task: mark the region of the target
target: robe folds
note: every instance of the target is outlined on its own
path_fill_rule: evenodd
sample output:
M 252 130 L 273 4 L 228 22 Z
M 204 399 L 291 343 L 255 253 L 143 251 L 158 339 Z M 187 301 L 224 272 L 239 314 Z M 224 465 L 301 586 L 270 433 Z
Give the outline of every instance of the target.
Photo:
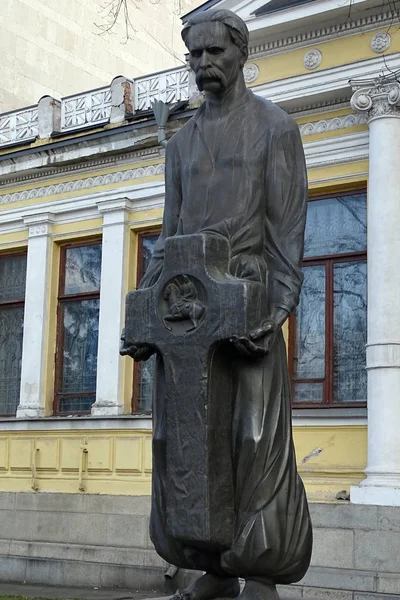
M 166 195 L 163 227 L 151 261 L 140 286 L 149 287 L 157 281 L 163 266 L 165 238 L 172 236 L 206 232 L 222 235 L 229 240 L 231 257 L 230 268 L 232 276 L 258 281 L 267 285 L 270 311 L 265 320 L 280 308 L 290 312 L 297 306 L 302 280 L 301 268 L 307 197 L 307 179 L 303 148 L 298 128 L 294 120 L 278 107 L 247 90 L 226 115 L 211 123 L 207 105 L 203 104 L 192 118 L 168 142 L 166 157 Z M 232 456 L 234 475 L 235 532 L 232 547 L 219 553 L 205 548 L 190 548 L 167 534 L 166 526 L 165 492 L 166 474 L 165 452 L 166 434 L 162 360 L 157 359 L 153 408 L 153 483 L 150 534 L 157 551 L 166 561 L 179 567 L 203 570 L 224 576 L 234 576 L 274 583 L 291 583 L 301 579 L 309 566 L 312 546 L 312 532 L 304 486 L 297 472 L 291 426 L 291 403 L 286 351 L 283 335 L 279 330 L 267 356 L 253 360 L 236 355 L 232 371 Z

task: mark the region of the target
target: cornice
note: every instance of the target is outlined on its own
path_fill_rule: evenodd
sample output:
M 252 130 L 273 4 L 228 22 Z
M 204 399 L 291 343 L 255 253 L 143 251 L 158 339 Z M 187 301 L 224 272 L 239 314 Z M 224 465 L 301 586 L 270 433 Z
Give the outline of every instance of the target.
M 23 191 L 4 194 L 0 194 L 0 204 L 12 204 L 12 203 L 43 198 L 60 195 L 65 193 L 84 190 L 88 190 L 92 188 L 115 183 L 130 182 L 134 180 L 157 175 L 163 175 L 164 171 L 164 162 L 158 164 L 115 172 L 102 175 L 97 175 L 66 182 L 41 186 L 41 187 Z
M 120 166 L 126 164 L 140 162 L 144 159 L 158 158 L 165 155 L 165 150 L 159 146 L 149 148 L 115 155 L 96 158 L 82 162 L 57 166 L 47 169 L 43 169 L 17 176 L 13 176 L 7 177 L 2 180 L 1 187 L 9 186 L 18 183 L 24 183 L 28 181 L 39 179 L 42 180 L 55 177 L 62 174 L 74 173 L 78 171 L 83 174 L 97 168 L 102 168 L 118 164 Z M 39 149 L 37 156 L 41 153 Z
M 302 137 L 334 131 L 350 128 L 361 125 L 367 124 L 367 116 L 363 114 L 349 114 L 347 115 L 339 116 L 328 119 L 324 119 L 299 125 L 300 133 Z
M 329 100 L 332 104 L 332 95 L 342 98 L 347 94 L 351 95 L 351 88 L 349 80 L 360 78 L 373 78 L 378 76 L 386 66 L 387 70 L 396 71 L 400 68 L 400 52 L 387 56 L 384 64 L 382 57 L 378 56 L 367 60 L 355 62 L 324 70 L 321 70 L 261 84 L 252 88 L 253 92 L 278 104 L 283 108 L 292 108 L 293 112 L 301 110 L 310 105 L 310 100 L 314 100 L 313 104 Z
M 272 55 L 277 54 L 312 45 L 316 43 L 321 43 L 353 35 L 357 33 L 363 33 L 381 27 L 389 27 L 399 23 L 400 19 L 400 14 L 396 11 L 387 11 L 369 15 L 365 17 L 336 24 L 330 26 L 309 31 L 303 31 L 286 38 L 282 38 L 254 45 L 249 48 L 249 56 L 253 59 L 257 59 Z

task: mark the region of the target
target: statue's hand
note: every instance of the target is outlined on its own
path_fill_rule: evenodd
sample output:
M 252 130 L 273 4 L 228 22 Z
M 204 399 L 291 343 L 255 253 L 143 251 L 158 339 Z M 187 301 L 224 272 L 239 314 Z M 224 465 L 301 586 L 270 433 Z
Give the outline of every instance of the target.
M 258 329 L 253 331 L 247 336 L 235 336 L 231 338 L 231 342 L 239 353 L 245 356 L 252 357 L 259 357 L 267 355 L 269 352 L 275 337 L 276 330 L 273 323 L 265 321 Z
M 145 361 L 149 359 L 155 352 L 155 350 L 152 346 L 145 344 L 139 346 L 134 344 L 130 345 L 126 345 L 125 332 L 123 329 L 121 337 L 120 354 L 122 356 L 129 356 L 136 361 Z
M 230 340 L 239 353 L 245 356 L 252 357 L 261 357 L 268 354 L 274 342 L 276 335 L 289 315 L 286 311 L 280 311 L 279 314 L 274 315 L 274 317 L 263 322 L 260 327 L 251 332 L 248 336 L 235 336 Z

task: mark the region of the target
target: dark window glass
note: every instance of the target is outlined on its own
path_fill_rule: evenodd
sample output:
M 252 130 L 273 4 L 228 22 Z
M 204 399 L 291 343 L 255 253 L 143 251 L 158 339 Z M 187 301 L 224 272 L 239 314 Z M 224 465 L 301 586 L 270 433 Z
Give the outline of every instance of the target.
M 57 378 L 55 400 L 55 409 L 58 414 L 85 413 L 89 412 L 95 399 L 97 362 L 100 282 L 101 268 L 101 243 L 94 243 L 89 245 L 76 246 L 62 248 L 61 253 L 60 293 L 59 298 L 57 362 L 56 366 Z
M 22 357 L 24 307 L 26 275 L 26 254 L 0 257 L 0 415 L 14 416 L 19 403 Z
M 152 406 L 153 383 L 155 370 L 156 356 L 154 355 L 147 361 L 139 363 L 135 363 L 134 372 L 133 412 L 151 412 Z M 159 233 L 143 234 L 139 236 L 137 284 L 139 283 L 147 268 L 154 251 L 155 245 L 160 234 Z
M 325 406 L 352 404 L 366 401 L 366 382 L 365 359 L 367 307 L 366 284 L 366 194 L 354 194 L 339 197 L 310 201 L 308 207 L 305 242 L 304 279 L 299 305 L 290 322 L 290 352 L 293 398 L 296 405 Z
M 340 197 L 311 201 L 308 206 L 305 239 L 305 258 L 363 251 L 366 249 L 366 197 L 358 195 Z
M 333 349 L 334 401 L 346 403 L 356 401 L 366 401 L 367 395 L 367 375 L 365 367 L 365 349 L 367 341 L 367 275 L 366 262 L 347 262 L 335 264 L 333 276 L 334 280 Z
M 86 246 L 67 248 L 65 251 L 65 277 L 64 294 L 76 294 L 97 291 L 100 289 L 101 258 L 101 245 Z

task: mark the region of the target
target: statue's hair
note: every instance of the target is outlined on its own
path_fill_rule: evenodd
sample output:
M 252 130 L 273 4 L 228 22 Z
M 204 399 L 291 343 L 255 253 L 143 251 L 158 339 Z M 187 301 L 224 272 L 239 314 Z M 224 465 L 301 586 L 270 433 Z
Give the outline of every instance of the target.
M 187 40 L 190 29 L 192 26 L 208 22 L 221 22 L 227 27 L 232 40 L 239 48 L 241 50 L 248 48 L 249 36 L 248 28 L 243 20 L 230 10 L 218 9 L 200 12 L 191 17 L 185 22 L 181 35 L 184 42 L 187 47 Z

